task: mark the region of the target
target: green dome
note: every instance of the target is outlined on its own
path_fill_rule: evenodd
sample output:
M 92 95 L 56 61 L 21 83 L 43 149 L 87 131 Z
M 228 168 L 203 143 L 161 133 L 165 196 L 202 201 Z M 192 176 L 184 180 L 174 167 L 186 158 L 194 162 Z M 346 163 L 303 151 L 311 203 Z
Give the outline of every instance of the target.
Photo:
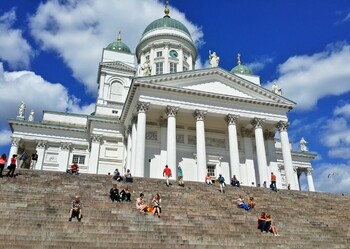
M 115 41 L 117 42 L 113 42 L 109 44 L 106 48 L 108 50 L 121 52 L 128 53 L 130 54 L 131 52 L 130 48 L 124 43 L 120 41 Z
M 253 73 L 251 69 L 250 69 L 246 66 L 239 64 L 241 65 L 238 65 L 231 70 L 230 72 L 234 74 L 237 73 L 247 75 L 253 75 Z
M 189 35 L 191 37 L 190 33 L 186 27 L 180 22 L 176 20 L 171 18 L 167 15 L 162 18 L 156 20 L 149 24 L 146 28 L 143 33 L 143 35 L 148 32 L 155 29 L 159 28 L 166 27 L 177 29 L 182 31 Z

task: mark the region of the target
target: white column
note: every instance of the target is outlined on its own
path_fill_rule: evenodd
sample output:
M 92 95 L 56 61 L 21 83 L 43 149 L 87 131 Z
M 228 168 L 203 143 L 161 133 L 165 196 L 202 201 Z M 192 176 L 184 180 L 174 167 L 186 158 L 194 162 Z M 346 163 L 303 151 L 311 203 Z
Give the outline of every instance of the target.
M 297 166 L 293 166 L 294 175 L 295 181 L 294 179 L 296 186 L 296 190 L 300 190 L 299 180 L 298 175 L 298 168 Z
M 22 139 L 18 138 L 11 137 L 11 146 L 9 154 L 8 153 L 7 165 L 10 165 L 11 164 L 11 160 L 10 160 L 13 156 L 15 153 L 17 156 L 19 144 L 21 140 Z
M 132 119 L 132 140 L 131 157 L 131 166 L 130 170 L 132 175 L 136 174 L 135 173 L 136 155 L 137 137 L 137 119 L 138 118 L 134 117 Z
M 314 192 L 315 190 L 313 179 L 312 173 L 313 169 L 311 168 L 307 168 L 306 171 L 307 169 L 306 173 L 307 177 L 307 182 L 309 190 L 309 191 Z
M 137 141 L 136 150 L 137 154 L 135 162 L 135 176 L 140 177 L 144 177 L 145 157 L 145 147 L 146 125 L 146 113 L 148 109 L 150 103 L 140 102 L 137 105 L 138 118 L 137 123 Z
M 277 168 L 278 170 L 277 164 L 277 160 L 275 144 L 274 138 L 275 136 L 275 131 L 268 131 L 264 133 L 265 140 L 266 138 L 267 140 L 267 152 L 268 158 L 267 163 L 268 161 L 267 175 L 270 176 L 271 172 L 277 173 L 276 172 Z M 277 184 L 277 189 L 280 189 L 282 185 L 281 184 L 281 178 L 280 174 L 275 174 L 277 179 L 276 186 Z M 267 186 L 269 186 L 271 182 L 270 179 L 270 177 L 268 177 L 267 180 Z
M 37 153 L 38 155 L 38 159 L 35 168 L 37 170 L 41 170 L 43 169 L 43 165 L 45 154 L 46 147 L 47 141 L 37 141 L 36 148 Z
M 179 45 L 178 55 L 179 61 L 178 65 L 177 72 L 182 72 L 183 70 L 184 53 L 183 49 L 184 51 L 184 49 L 182 45 Z
M 100 149 L 100 140 L 102 136 L 100 135 L 92 134 L 91 137 L 91 147 L 89 163 L 88 173 L 97 174 L 98 172 L 98 168 Z
M 261 187 L 264 181 L 268 182 L 267 169 L 267 164 L 265 146 L 263 134 L 263 128 L 262 130 L 263 121 L 262 119 L 254 118 L 251 122 L 255 130 L 256 151 L 257 151 L 258 170 L 259 180 Z
M 167 163 L 167 122 L 168 120 L 162 117 L 160 121 L 160 150 L 161 148 L 160 155 L 160 165 L 156 168 L 163 169 Z M 163 178 L 162 172 L 164 172 L 161 170 L 157 170 L 157 172 L 153 172 L 153 175 L 159 178 Z
M 204 180 L 207 173 L 207 162 L 206 155 L 205 136 L 205 132 L 204 119 L 207 111 L 195 110 L 194 114 L 193 114 L 196 120 L 196 139 L 197 159 L 197 181 L 202 181 Z
M 132 129 L 130 125 L 127 130 L 127 155 L 126 166 L 126 170 L 129 169 L 130 171 L 131 167 L 131 159 L 132 155 L 131 151 L 132 145 L 132 139 L 131 135 Z
M 61 147 L 59 165 L 59 171 L 64 172 L 68 169 L 69 164 L 70 148 L 71 144 L 67 143 L 62 143 L 60 147 Z
M 99 81 L 98 98 L 97 103 L 99 104 L 103 104 L 104 102 L 104 98 L 103 100 L 104 94 L 104 86 L 106 74 L 107 73 L 101 72 L 100 81 Z
M 156 69 L 154 61 L 155 55 L 155 48 L 153 45 L 150 50 L 150 59 L 151 69 L 152 73 L 150 74 L 155 75 Z
M 177 167 L 176 160 L 176 116 L 178 109 L 177 107 L 169 106 L 167 106 L 165 111 L 168 117 L 167 128 L 167 164 L 170 169 L 171 169 L 172 173 L 172 178 L 176 180 L 176 174 L 177 170 L 176 165 Z
M 238 117 L 238 116 L 230 114 L 228 114 L 225 118 L 225 119 L 228 124 L 229 145 L 230 159 L 231 177 L 232 175 L 236 175 L 237 179 L 241 182 L 240 167 L 239 154 L 238 143 L 237 134 L 236 121 Z
M 245 164 L 244 169 L 240 172 L 243 173 L 243 171 L 245 175 L 241 174 L 242 179 L 238 179 L 246 186 L 257 186 L 257 182 L 256 177 L 254 163 L 253 154 L 252 135 L 252 131 L 249 129 L 242 128 L 242 133 L 244 146 Z
M 166 74 L 164 73 L 169 73 L 170 71 L 169 56 L 169 43 L 166 43 L 165 46 L 164 52 L 163 56 L 164 58 L 163 73 Z
M 297 184 L 297 182 L 295 182 L 295 178 L 293 169 L 291 152 L 290 147 L 288 135 L 287 131 L 289 124 L 288 122 L 280 121 L 279 121 L 276 126 L 279 129 L 280 133 L 281 144 L 282 148 L 282 152 L 286 177 L 287 185 L 290 184 L 291 188 L 291 190 L 296 190 L 298 189 Z

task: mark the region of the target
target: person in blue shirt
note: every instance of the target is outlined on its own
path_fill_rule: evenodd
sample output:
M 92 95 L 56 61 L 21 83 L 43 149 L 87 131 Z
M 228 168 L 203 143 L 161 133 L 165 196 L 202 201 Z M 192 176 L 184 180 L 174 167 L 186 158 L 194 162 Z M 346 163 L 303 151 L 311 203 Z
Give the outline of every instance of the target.
M 223 176 L 221 175 L 223 174 L 219 174 L 218 180 L 220 185 L 220 189 L 221 193 L 225 193 L 225 190 L 224 190 L 226 183 L 225 185 L 225 180 Z
M 178 185 L 184 187 L 183 174 L 182 168 L 179 166 L 178 167 Z

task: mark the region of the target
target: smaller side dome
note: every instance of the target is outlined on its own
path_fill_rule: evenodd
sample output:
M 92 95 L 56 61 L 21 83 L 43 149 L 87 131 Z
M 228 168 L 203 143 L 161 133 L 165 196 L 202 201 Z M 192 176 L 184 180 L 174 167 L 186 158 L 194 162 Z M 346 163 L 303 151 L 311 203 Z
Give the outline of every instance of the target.
M 131 50 L 130 49 L 126 44 L 121 41 L 121 35 L 120 37 L 121 32 L 119 32 L 117 41 L 115 42 L 110 43 L 106 48 L 108 50 L 120 52 L 131 54 Z
M 231 69 L 230 73 L 234 74 L 238 73 L 239 74 L 249 75 L 253 75 L 253 73 L 251 69 L 246 66 L 241 64 L 240 57 L 242 55 L 238 54 L 238 65 Z

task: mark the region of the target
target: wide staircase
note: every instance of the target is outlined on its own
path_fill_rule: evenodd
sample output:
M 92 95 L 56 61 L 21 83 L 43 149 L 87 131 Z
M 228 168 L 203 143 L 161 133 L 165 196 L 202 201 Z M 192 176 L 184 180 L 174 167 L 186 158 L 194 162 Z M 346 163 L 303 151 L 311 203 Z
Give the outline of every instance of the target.
M 239 188 L 227 186 L 224 194 L 220 194 L 218 185 L 209 186 L 203 183 L 186 182 L 184 187 L 177 186 L 175 182 L 168 188 L 162 179 L 154 179 L 134 178 L 134 183 L 129 183 L 132 193 L 132 202 L 112 203 L 109 199 L 109 191 L 113 183 L 111 176 L 92 175 L 88 174 L 70 175 L 63 173 L 27 170 L 21 170 L 16 178 L 0 178 L 0 248 L 39 248 L 72 248 L 76 249 L 103 248 L 150 248 L 154 249 L 175 248 L 257 248 L 350 248 L 350 196 L 282 190 L 276 193 L 264 188 L 243 187 Z M 140 192 L 144 193 L 149 202 L 154 194 L 159 193 L 162 200 L 162 214 L 161 219 L 150 214 L 144 215 L 136 210 L 135 202 Z M 276 237 L 271 234 L 261 233 L 257 228 L 257 216 L 263 211 L 272 215 L 274 225 L 278 227 L 280 236 Z M 68 211 L 75 195 L 80 195 L 83 203 L 83 218 L 81 223 L 74 220 L 68 223 Z M 247 211 L 237 207 L 236 200 L 240 194 L 246 199 L 254 195 L 257 208 Z M 118 182 L 118 187 L 121 188 L 122 184 Z

